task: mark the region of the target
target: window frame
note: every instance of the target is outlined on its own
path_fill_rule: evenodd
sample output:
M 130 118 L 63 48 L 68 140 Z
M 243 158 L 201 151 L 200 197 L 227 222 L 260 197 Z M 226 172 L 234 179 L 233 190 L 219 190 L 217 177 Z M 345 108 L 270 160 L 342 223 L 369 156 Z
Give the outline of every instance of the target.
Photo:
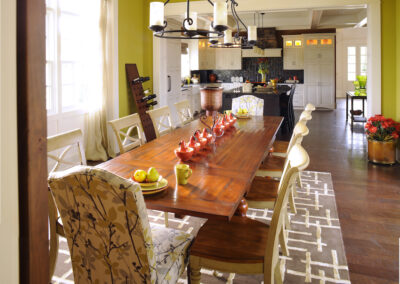
M 49 86 L 51 90 L 50 99 L 51 104 L 49 109 L 47 109 L 47 92 L 46 95 L 46 102 L 47 116 L 54 118 L 78 114 L 88 113 L 84 105 L 77 103 L 71 106 L 63 107 L 63 82 L 62 77 L 63 73 L 62 71 L 63 63 L 73 62 L 77 62 L 79 61 L 64 60 L 63 62 L 61 52 L 62 38 L 60 28 L 60 23 L 62 15 L 65 14 L 80 16 L 78 13 L 75 13 L 68 10 L 63 11 L 60 7 L 60 0 L 46 0 L 46 21 L 49 19 L 48 12 L 52 13 L 51 20 L 52 20 L 53 28 L 49 28 L 49 23 L 46 22 L 46 47 L 47 49 L 50 45 L 52 49 L 52 60 L 49 60 L 48 55 L 46 50 L 46 93 Z M 47 64 L 51 62 L 51 76 L 50 74 L 51 85 L 47 85 Z M 48 42 L 49 33 L 51 33 L 52 40 Z

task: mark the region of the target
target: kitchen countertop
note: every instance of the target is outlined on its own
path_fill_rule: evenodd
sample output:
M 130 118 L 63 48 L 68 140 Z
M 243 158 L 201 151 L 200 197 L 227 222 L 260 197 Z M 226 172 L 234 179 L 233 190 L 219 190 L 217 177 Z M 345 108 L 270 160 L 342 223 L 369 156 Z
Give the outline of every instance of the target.
M 284 94 L 290 90 L 290 88 L 283 86 L 279 86 L 278 84 L 278 86 L 275 90 L 258 92 L 254 91 L 250 92 L 243 92 L 242 88 L 240 88 L 229 90 L 224 91 L 224 93 L 229 94 L 240 94 L 244 95 L 248 94 L 255 95 L 255 94 L 262 95 L 277 95 Z

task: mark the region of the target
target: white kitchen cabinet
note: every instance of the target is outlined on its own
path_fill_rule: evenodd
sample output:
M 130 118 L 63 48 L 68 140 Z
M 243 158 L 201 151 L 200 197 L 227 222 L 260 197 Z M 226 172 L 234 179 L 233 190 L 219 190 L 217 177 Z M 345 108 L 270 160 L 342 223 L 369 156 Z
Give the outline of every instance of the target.
M 153 86 L 154 92 L 157 96 L 158 105 L 154 107 L 157 108 L 164 106 L 169 106 L 171 113 L 172 119 L 174 126 L 178 121 L 174 104 L 182 99 L 181 92 L 181 42 L 178 41 L 162 39 L 154 37 L 153 44 L 153 54 L 154 58 L 153 65 Z
M 304 56 L 305 60 L 304 69 L 305 95 L 306 103 L 311 103 L 318 107 L 331 109 L 335 108 L 335 38 L 334 34 L 308 34 L 310 35 L 304 35 L 305 48 L 304 46 Z
M 283 36 L 283 70 L 300 70 L 304 69 L 304 42 L 303 35 L 292 35 L 288 36 Z
M 266 57 L 282 57 L 282 49 L 280 48 L 268 48 L 263 50 L 264 52 L 262 56 L 253 49 L 242 49 L 242 57 L 245 58 L 251 57 L 255 58 Z
M 293 99 L 293 104 L 294 108 L 304 108 L 305 105 L 304 100 L 304 84 L 297 84 L 296 86 L 295 93 Z
M 198 70 L 212 70 L 216 68 L 216 49 L 208 47 L 208 41 L 206 40 L 198 40 L 198 61 L 199 63 Z M 195 70 L 197 69 L 193 69 L 191 70 Z
M 190 61 L 190 69 L 193 70 L 241 70 L 242 66 L 242 56 L 240 48 L 210 48 L 207 40 L 197 40 L 198 44 L 190 43 L 189 42 Z
M 216 64 L 216 70 L 241 70 L 242 68 L 242 60 L 241 49 L 239 48 L 209 48 L 215 50 Z

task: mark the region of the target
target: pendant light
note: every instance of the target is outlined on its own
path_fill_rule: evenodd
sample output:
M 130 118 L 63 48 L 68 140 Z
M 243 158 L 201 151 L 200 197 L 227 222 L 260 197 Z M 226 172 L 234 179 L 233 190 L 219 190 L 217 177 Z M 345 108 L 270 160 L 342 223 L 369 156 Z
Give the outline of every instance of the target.
M 207 1 L 213 6 L 214 14 L 214 20 L 212 24 L 213 28 L 208 30 L 202 29 L 198 29 L 197 20 L 197 12 L 193 11 L 190 11 L 190 0 L 186 0 L 186 13 L 180 30 L 167 30 L 168 23 L 164 18 L 164 6 L 168 4 L 170 0 L 163 2 L 150 2 L 150 23 L 149 28 L 154 32 L 154 36 L 162 38 L 177 39 L 216 39 L 224 37 L 223 31 L 227 30 L 227 2 L 224 0 L 218 0 L 214 3 L 210 0 Z

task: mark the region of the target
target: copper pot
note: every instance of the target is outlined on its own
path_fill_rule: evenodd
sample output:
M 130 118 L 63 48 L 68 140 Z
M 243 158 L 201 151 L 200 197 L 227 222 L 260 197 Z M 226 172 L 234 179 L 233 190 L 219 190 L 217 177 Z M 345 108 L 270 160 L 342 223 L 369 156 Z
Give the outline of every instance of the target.
M 394 164 L 396 161 L 396 141 L 392 141 L 386 142 L 372 140 L 368 139 L 368 160 L 375 163 L 386 164 Z
M 207 116 L 212 116 L 213 112 L 217 112 L 222 106 L 222 98 L 223 88 L 221 87 L 206 87 L 200 89 L 201 99 L 201 106 L 203 110 L 206 110 Z

